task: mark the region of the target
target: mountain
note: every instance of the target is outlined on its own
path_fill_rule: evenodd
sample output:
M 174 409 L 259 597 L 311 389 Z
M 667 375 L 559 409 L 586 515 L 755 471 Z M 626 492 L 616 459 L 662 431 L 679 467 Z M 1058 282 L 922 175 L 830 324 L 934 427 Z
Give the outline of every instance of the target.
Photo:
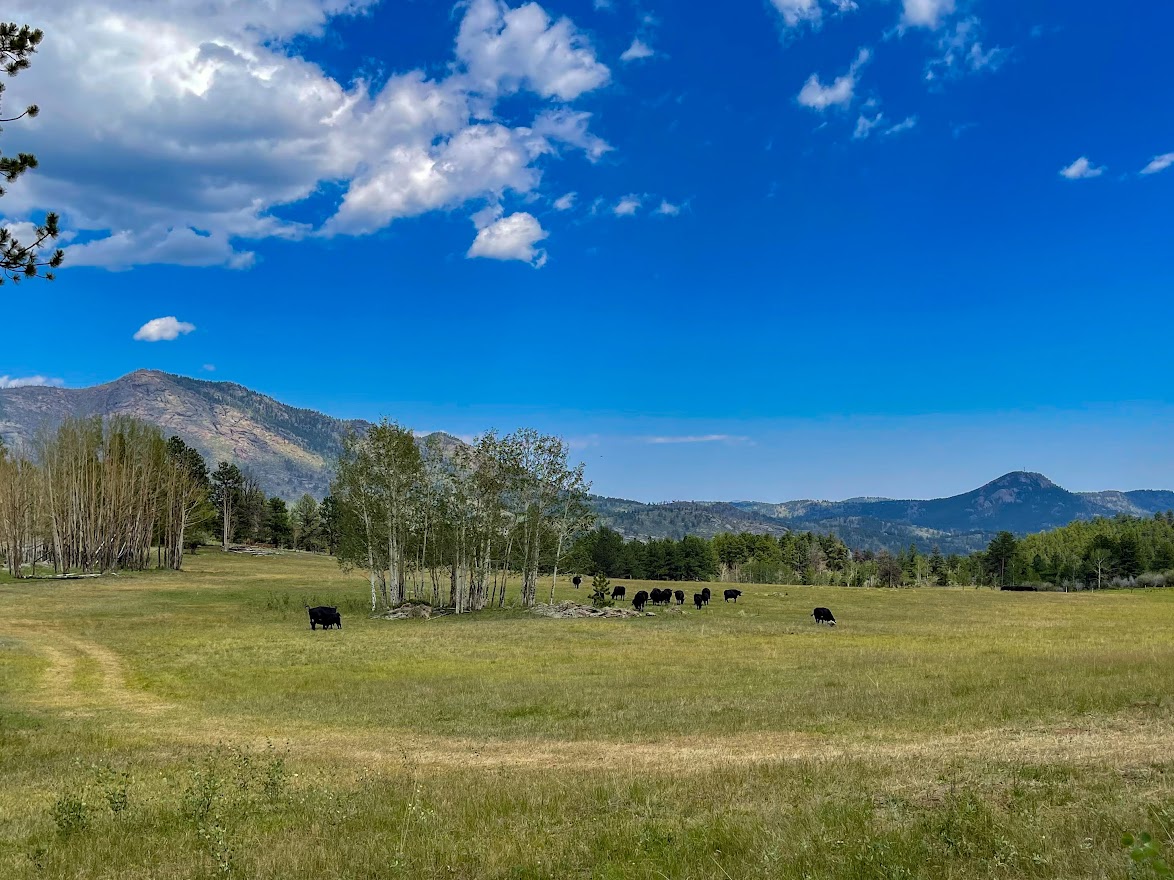
M 936 544 L 944 553 L 965 553 L 984 548 L 1000 530 L 1021 534 L 1060 527 L 1074 521 L 1121 514 L 1144 516 L 1174 508 L 1174 492 L 1150 490 L 1127 492 L 1074 493 L 1060 487 L 1039 473 L 1013 472 L 963 495 L 931 500 L 904 500 L 857 498 L 839 502 L 804 500 L 773 504 L 761 502 L 678 502 L 650 506 L 604 498 L 597 506 L 601 521 L 629 537 L 679 537 L 685 533 L 709 536 L 721 531 L 745 531 L 779 535 L 789 530 L 833 532 L 855 549 L 896 550 L 914 543 L 925 550 Z
M 983 548 L 1001 529 L 1021 534 L 1062 526 L 1074 520 L 1122 514 L 1145 516 L 1174 508 L 1174 492 L 1159 490 L 1071 493 L 1038 473 L 1014 472 L 960 496 L 928 500 L 902 500 L 862 497 L 839 501 L 804 500 L 775 503 L 750 501 L 649 504 L 614 498 L 592 497 L 600 522 L 631 538 L 680 538 L 688 534 L 709 537 L 720 532 L 750 532 L 782 535 L 791 530 L 833 532 L 855 549 L 894 550 L 914 543 L 925 549 L 937 544 L 944 553 L 964 553 Z M 53 428 L 67 417 L 127 415 L 158 426 L 168 435 L 177 434 L 200 451 L 213 467 L 220 460 L 233 460 L 254 475 L 267 493 L 293 500 L 307 492 L 319 498 L 327 493 L 333 464 L 349 431 L 365 432 L 369 422 L 339 420 L 311 410 L 294 408 L 234 383 L 213 382 L 142 369 L 106 385 L 82 389 L 35 387 L 0 389 L 0 436 L 11 449 L 31 448 L 39 431 Z M 451 448 L 461 444 L 457 438 L 440 435 Z
M 168 437 L 174 433 L 199 450 L 213 467 L 220 460 L 233 460 L 257 478 L 266 492 L 292 500 L 307 492 L 320 498 L 327 493 L 332 465 L 348 432 L 366 430 L 366 422 L 338 420 L 311 410 L 291 407 L 234 383 L 206 381 L 141 369 L 108 384 L 82 389 L 27 387 L 0 390 L 0 436 L 10 448 L 29 449 L 41 429 L 51 430 L 68 417 L 126 415 L 159 426 Z

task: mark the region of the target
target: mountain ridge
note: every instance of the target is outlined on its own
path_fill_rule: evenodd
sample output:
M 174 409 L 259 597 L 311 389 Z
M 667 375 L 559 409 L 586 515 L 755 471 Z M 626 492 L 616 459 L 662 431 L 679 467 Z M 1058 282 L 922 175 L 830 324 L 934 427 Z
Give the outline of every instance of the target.
M 1146 489 L 1127 491 L 1069 492 L 1042 474 L 1015 470 L 967 493 L 929 500 L 858 497 L 837 501 L 807 499 L 775 503 L 755 501 L 675 501 L 656 504 L 592 495 L 599 520 L 630 538 L 680 538 L 690 534 L 708 537 L 723 531 L 747 531 L 779 535 L 793 530 L 834 532 L 855 549 L 890 550 L 916 543 L 925 548 L 936 544 L 945 552 L 968 552 L 984 547 L 999 530 L 1021 534 L 1063 526 L 1074 520 L 1122 514 L 1145 516 L 1174 508 L 1174 491 Z M 328 493 L 332 467 L 347 434 L 366 431 L 370 421 L 338 419 L 311 409 L 293 407 L 234 382 L 205 380 L 152 370 L 137 370 L 111 382 L 80 389 L 40 386 L 0 389 L 0 439 L 14 449 L 32 450 L 38 431 L 52 429 L 67 417 L 128 415 L 159 426 L 166 434 L 177 434 L 200 451 L 213 467 L 220 460 L 234 460 L 257 477 L 265 491 L 292 500 L 307 492 L 319 498 Z M 452 446 L 461 441 L 442 433 Z

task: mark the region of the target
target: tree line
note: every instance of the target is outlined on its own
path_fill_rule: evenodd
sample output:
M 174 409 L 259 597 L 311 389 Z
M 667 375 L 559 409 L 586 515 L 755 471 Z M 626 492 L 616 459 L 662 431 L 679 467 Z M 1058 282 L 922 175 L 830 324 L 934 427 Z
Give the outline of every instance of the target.
M 0 445 L 0 555 L 9 574 L 17 579 L 36 574 L 39 565 L 57 574 L 162 568 L 181 570 L 185 553 L 219 535 L 226 549 L 229 543 L 259 543 L 304 550 L 332 550 L 337 543 L 335 505 L 330 497 L 320 503 L 306 494 L 290 509 L 282 498 L 267 497 L 255 480 L 233 463 L 224 462 L 211 474 L 200 452 L 175 435 L 166 440 L 158 428 L 127 417 L 68 419 L 57 430 L 37 438 L 29 454 L 17 454 Z
M 0 445 L 0 553 L 11 576 L 18 578 L 35 573 L 39 563 L 58 573 L 76 572 L 93 573 L 122 569 L 143 570 L 151 565 L 177 569 L 181 566 L 186 532 L 199 517 L 205 498 L 206 469 L 202 457 L 176 437 L 166 441 L 158 429 L 127 418 L 67 420 L 56 432 L 37 441 L 35 458 L 11 454 Z

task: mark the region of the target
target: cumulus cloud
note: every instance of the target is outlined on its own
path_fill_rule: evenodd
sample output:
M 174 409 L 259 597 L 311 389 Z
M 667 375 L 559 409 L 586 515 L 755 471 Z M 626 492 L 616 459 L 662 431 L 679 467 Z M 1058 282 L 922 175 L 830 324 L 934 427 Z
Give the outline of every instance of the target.
M 904 25 L 912 27 L 923 27 L 931 29 L 936 29 L 946 17 L 955 11 L 955 0 L 903 0 L 903 14 L 902 21 Z
M 630 194 L 622 197 L 614 207 L 613 212 L 616 216 L 623 217 L 635 216 L 643 205 L 643 198 L 635 194 Z
M 137 341 L 155 342 L 164 341 L 172 341 L 183 335 L 193 332 L 196 328 L 193 324 L 182 322 L 173 316 L 151 319 L 135 333 L 133 338 Z
M 535 247 L 537 243 L 547 238 L 548 234 L 532 214 L 520 212 L 499 219 L 480 228 L 467 256 L 473 258 L 479 257 L 500 260 L 517 260 L 529 263 L 539 269 L 548 261 L 546 252 Z
M 835 79 L 830 85 L 824 85 L 815 73 L 809 78 L 798 95 L 798 101 L 802 105 L 821 112 L 833 106 L 847 106 L 854 99 L 858 72 L 862 66 L 870 60 L 871 52 L 867 49 L 861 49 L 856 59 L 851 66 L 848 73 Z
M 627 50 L 620 56 L 620 60 L 624 62 L 630 62 L 649 58 L 655 55 L 654 50 L 639 38 L 635 38 Z
M 1082 156 L 1071 164 L 1060 171 L 1061 176 L 1069 180 L 1074 180 L 1095 178 L 1102 175 L 1106 169 L 1103 166 L 1099 167 L 1092 164 L 1088 158 Z
M 6 375 L 0 375 L 0 389 L 7 389 L 25 387 L 60 387 L 64 385 L 63 379 L 51 378 L 39 375 L 24 377 L 14 377 Z
M 500 0 L 470 0 L 459 31 L 456 47 L 457 56 L 479 87 L 488 93 L 515 92 L 524 88 L 546 97 L 569 101 L 605 84 L 610 78 L 610 70 L 597 60 L 587 38 L 579 32 L 568 17 L 553 21 L 542 7 L 533 1 L 513 10 Z
M 474 0 L 461 6 L 451 65 L 436 79 L 418 71 L 394 73 L 378 86 L 362 78 L 337 78 L 293 53 L 296 39 L 323 34 L 335 16 L 363 13 L 378 0 L 223 0 L 95 0 L 82 4 L 10 0 L 6 15 L 42 28 L 49 34 L 33 67 L 10 85 L 13 104 L 54 94 L 54 104 L 22 130 L 22 147 L 38 154 L 42 167 L 15 184 L 4 200 L 5 222 L 18 222 L 50 207 L 62 211 L 68 232 L 80 232 L 69 254 L 69 264 L 123 268 L 148 262 L 244 268 L 254 261 L 250 242 L 276 237 L 369 233 L 400 218 L 500 199 L 505 192 L 530 196 L 541 183 L 541 164 L 568 150 L 581 150 L 594 162 L 611 148 L 589 132 L 590 116 L 564 104 L 609 82 L 610 73 L 569 18 L 553 19 L 535 2 L 513 9 L 499 0 Z M 304 201 L 328 182 L 345 192 L 338 216 L 300 223 L 276 216 L 274 209 Z M 501 112 L 498 101 L 523 91 L 531 97 Z M 537 101 L 560 101 L 559 109 L 528 109 Z
M 1174 153 L 1169 153 L 1157 156 L 1141 171 L 1141 175 L 1151 175 L 1161 172 L 1174 165 Z

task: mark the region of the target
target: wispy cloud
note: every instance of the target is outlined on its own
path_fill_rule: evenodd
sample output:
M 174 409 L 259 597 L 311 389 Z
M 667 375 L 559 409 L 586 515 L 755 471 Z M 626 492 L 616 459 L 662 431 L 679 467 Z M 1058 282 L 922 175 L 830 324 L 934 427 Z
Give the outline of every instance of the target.
M 644 41 L 637 37 L 635 38 L 630 46 L 620 57 L 622 62 L 628 62 L 645 59 L 652 57 L 657 53 Z
M 845 106 L 851 103 L 855 95 L 858 71 L 871 59 L 871 50 L 862 47 L 847 74 L 836 78 L 830 85 L 824 85 L 817 74 L 812 74 L 801 89 L 797 99 L 801 105 L 821 112 L 833 106 Z
M 751 442 L 750 438 L 743 436 L 724 434 L 709 434 L 707 435 L 653 436 L 644 438 L 646 443 L 658 445 L 673 444 L 722 443 L 729 444 L 747 444 Z
M 7 389 L 25 387 L 63 387 L 64 381 L 60 379 L 47 377 L 38 375 L 25 377 L 13 377 L 6 375 L 0 375 L 0 389 Z
M 1156 156 L 1141 172 L 1142 175 L 1151 175 L 1161 172 L 1174 165 L 1174 152 Z

